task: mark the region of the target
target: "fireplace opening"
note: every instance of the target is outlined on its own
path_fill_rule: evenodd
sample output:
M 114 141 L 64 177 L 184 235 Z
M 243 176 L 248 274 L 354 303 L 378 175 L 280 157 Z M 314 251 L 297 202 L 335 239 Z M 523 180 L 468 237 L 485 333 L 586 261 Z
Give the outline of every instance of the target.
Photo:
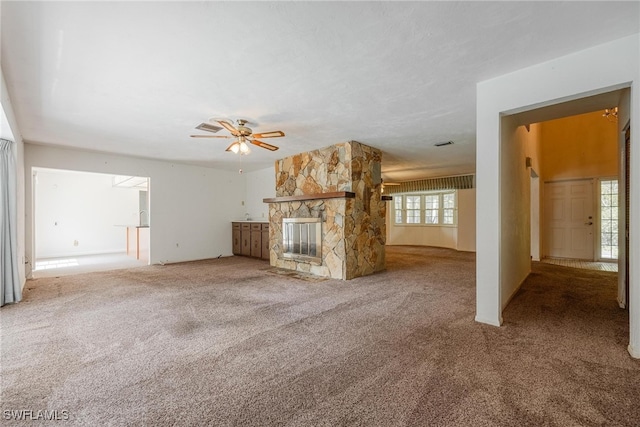
M 321 247 L 321 218 L 283 218 L 283 257 L 288 258 L 301 259 L 320 263 L 322 262 Z

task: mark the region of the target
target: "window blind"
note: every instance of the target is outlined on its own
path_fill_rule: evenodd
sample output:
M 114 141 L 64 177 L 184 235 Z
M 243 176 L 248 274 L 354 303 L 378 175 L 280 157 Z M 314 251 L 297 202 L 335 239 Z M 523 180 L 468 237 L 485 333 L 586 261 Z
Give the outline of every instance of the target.
M 469 189 L 474 187 L 474 175 L 462 175 L 460 176 L 443 177 L 411 181 L 403 182 L 398 185 L 388 185 L 384 187 L 384 194 L 390 194 L 416 192 L 425 191 L 440 190 Z

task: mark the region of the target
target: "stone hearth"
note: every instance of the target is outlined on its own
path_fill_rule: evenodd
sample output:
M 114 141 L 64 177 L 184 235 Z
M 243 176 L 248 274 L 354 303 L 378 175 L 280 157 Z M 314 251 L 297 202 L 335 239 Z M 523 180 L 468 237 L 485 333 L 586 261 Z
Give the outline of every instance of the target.
M 380 271 L 385 268 L 385 221 L 386 209 L 385 202 L 381 200 L 381 152 L 377 149 L 352 141 L 296 155 L 276 161 L 276 197 L 263 200 L 269 203 L 270 239 L 270 262 L 272 266 L 321 276 L 346 280 Z M 321 235 L 322 239 L 321 261 L 285 257 L 283 251 L 283 218 L 320 218 L 322 223 Z

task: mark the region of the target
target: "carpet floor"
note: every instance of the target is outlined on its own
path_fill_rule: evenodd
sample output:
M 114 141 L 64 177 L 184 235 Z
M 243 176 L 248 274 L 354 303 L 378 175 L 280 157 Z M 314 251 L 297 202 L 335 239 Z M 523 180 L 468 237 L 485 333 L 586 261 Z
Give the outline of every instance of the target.
M 28 280 L 23 302 L 0 309 L 0 394 L 3 423 L 25 425 L 15 420 L 22 411 L 32 411 L 31 418 L 54 411 L 72 425 L 351 426 L 640 426 L 640 363 L 628 355 L 628 313 L 616 304 L 616 273 L 581 270 L 539 263 L 504 312 L 504 326 L 498 328 L 475 322 L 475 254 L 427 247 L 387 247 L 387 271 L 345 282 L 334 280 L 316 281 L 275 273 L 265 261 L 238 257 Z M 27 425 L 52 424 L 41 418 Z

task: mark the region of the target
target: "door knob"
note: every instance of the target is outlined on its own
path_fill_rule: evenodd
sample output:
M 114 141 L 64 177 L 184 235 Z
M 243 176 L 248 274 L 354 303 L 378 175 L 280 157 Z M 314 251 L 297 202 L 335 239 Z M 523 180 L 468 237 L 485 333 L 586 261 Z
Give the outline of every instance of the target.
M 594 223 L 592 222 L 586 222 L 583 224 L 587 225 L 591 225 Z

